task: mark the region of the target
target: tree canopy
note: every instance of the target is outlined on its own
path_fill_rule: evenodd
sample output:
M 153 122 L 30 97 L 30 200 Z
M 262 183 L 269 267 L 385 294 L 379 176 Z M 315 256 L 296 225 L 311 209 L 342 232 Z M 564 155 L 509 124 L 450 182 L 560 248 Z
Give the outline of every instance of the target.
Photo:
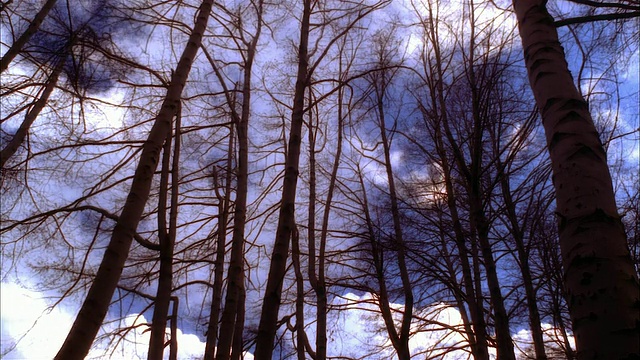
M 640 318 L 638 280 L 640 257 L 639 165 L 640 157 L 638 21 L 640 6 L 635 0 L 615 2 L 573 0 L 549 3 L 541 0 L 488 1 L 374 0 L 340 1 L 149 1 L 11 0 L 1 3 L 0 192 L 3 357 L 206 359 L 469 359 L 639 359 Z M 15 315 L 19 299 L 27 305 L 43 315 L 26 322 Z M 52 348 L 29 344 L 50 335 Z

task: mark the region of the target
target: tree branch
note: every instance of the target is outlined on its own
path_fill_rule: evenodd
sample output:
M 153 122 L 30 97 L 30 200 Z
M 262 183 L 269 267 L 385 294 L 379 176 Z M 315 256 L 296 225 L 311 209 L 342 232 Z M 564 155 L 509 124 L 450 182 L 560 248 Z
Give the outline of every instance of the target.
M 640 17 L 640 11 L 635 11 L 633 12 L 615 13 L 607 14 L 603 14 L 587 16 L 571 18 L 560 20 L 555 22 L 554 24 L 556 28 L 560 27 L 574 24 L 578 24 L 590 22 L 603 21 L 611 20 L 626 19 Z

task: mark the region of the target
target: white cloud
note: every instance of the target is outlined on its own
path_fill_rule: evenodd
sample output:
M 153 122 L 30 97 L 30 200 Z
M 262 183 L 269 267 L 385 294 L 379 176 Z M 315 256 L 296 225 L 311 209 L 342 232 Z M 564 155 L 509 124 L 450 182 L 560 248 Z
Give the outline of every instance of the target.
M 50 310 L 47 303 L 39 293 L 25 289 L 14 283 L 2 283 L 0 295 L 0 319 L 2 338 L 0 355 L 5 359 L 50 359 L 56 353 L 63 341 L 73 320 L 71 316 L 58 308 Z
M 41 293 L 28 290 L 15 283 L 2 282 L 1 287 L 0 297 L 1 349 L 0 356 L 4 359 L 25 359 L 36 360 L 53 358 L 62 344 L 73 322 L 75 315 L 61 307 L 50 309 L 48 302 Z M 88 355 L 86 359 L 146 359 L 150 334 L 145 317 L 139 314 L 130 314 L 123 319 L 121 326 L 133 328 L 116 343 L 105 340 L 96 342 Z M 197 335 L 184 333 L 178 328 L 177 333 L 179 359 L 201 359 L 205 345 Z M 114 324 L 104 326 L 102 330 L 111 330 L 115 328 Z M 252 354 L 246 354 L 244 359 L 253 360 Z M 170 355 L 166 350 L 165 359 Z
M 361 356 L 365 354 L 369 354 L 368 358 L 387 358 L 396 359 L 394 352 L 385 329 L 383 321 L 379 313 L 378 299 L 370 294 L 356 295 L 352 293 L 346 293 L 343 298 L 334 300 L 334 306 L 339 306 L 342 311 L 334 324 L 341 329 L 340 343 L 333 342 L 329 347 L 329 351 L 336 353 L 330 355 L 346 355 Z M 414 311 L 416 316 L 422 319 L 418 321 L 414 320 L 412 327 L 413 335 L 408 344 L 413 357 L 433 357 L 444 352 L 452 346 L 462 347 L 467 341 L 457 328 L 462 322 L 460 314 L 455 308 L 441 304 L 437 304 L 424 309 Z M 443 360 L 468 359 L 468 352 L 461 350 L 454 350 L 442 355 Z M 391 307 L 394 311 L 394 319 L 398 328 L 400 324 L 403 305 L 391 303 Z M 374 356 L 376 350 L 384 349 Z
M 329 346 L 329 355 L 340 356 L 360 356 L 368 354 L 367 359 L 397 359 L 384 327 L 384 323 L 380 315 L 376 297 L 370 294 L 357 295 L 348 293 L 334 301 L 332 306 L 340 308 L 341 312 L 334 324 L 339 329 L 340 337 L 334 337 Z M 470 359 L 470 354 L 464 332 L 461 314 L 456 308 L 443 304 L 435 304 L 426 308 L 414 310 L 414 316 L 419 319 L 412 322 L 412 335 L 409 344 L 412 357 L 419 358 L 435 358 L 447 360 Z M 563 343 L 561 331 L 549 324 L 542 324 L 547 355 L 564 357 L 561 345 Z M 522 330 L 512 335 L 516 359 L 528 359 L 533 352 L 532 338 L 530 330 Z M 400 325 L 403 305 L 391 303 L 391 308 L 395 311 L 394 317 L 398 329 Z M 496 348 L 489 348 L 490 359 L 496 359 Z M 575 349 L 574 336 L 568 335 L 570 345 Z
M 561 358 L 565 356 L 564 351 L 562 347 L 564 343 L 563 337 L 560 329 L 554 327 L 550 324 L 543 323 L 541 326 L 543 333 L 543 338 L 545 346 L 546 355 L 550 358 Z M 532 336 L 530 330 L 523 329 L 511 336 L 513 337 L 517 359 L 529 359 L 534 353 Z M 571 348 L 575 350 L 575 340 L 573 336 L 567 333 L 567 337 Z
M 146 325 L 148 322 L 144 316 L 139 314 L 129 314 L 122 322 L 122 328 L 131 328 L 118 343 L 115 347 L 106 341 L 94 345 L 86 359 L 103 359 L 107 357 L 111 359 L 146 359 L 148 354 L 148 345 L 150 338 L 150 328 Z M 177 329 L 178 353 L 178 359 L 200 359 L 204 353 L 205 343 L 200 340 L 197 335 L 184 333 L 179 329 Z M 169 352 L 166 348 L 164 355 L 165 360 L 169 358 Z M 167 329 L 167 334 L 169 333 L 169 329 Z
M 62 307 L 51 309 L 40 293 L 28 290 L 14 283 L 2 283 L 1 300 L 1 325 L 2 333 L 1 354 L 3 359 L 51 359 L 59 349 L 74 319 L 71 313 Z M 366 356 L 371 359 L 378 358 L 396 358 L 380 316 L 376 297 L 370 294 L 357 295 L 349 293 L 340 298 L 334 299 L 332 306 L 341 310 L 331 312 L 333 328 L 329 335 L 329 356 Z M 409 344 L 412 355 L 418 357 L 436 357 L 447 360 L 468 359 L 469 353 L 465 350 L 466 340 L 462 331 L 462 319 L 457 309 L 443 304 L 437 304 L 423 309 L 415 309 L 415 316 L 421 320 L 414 320 L 412 327 L 413 334 Z M 121 321 L 121 326 L 132 328 L 116 342 L 106 339 L 96 342 L 86 359 L 146 359 L 150 333 L 145 317 L 139 314 L 130 314 Z M 205 345 L 197 335 L 184 333 L 178 328 L 178 359 L 201 359 Z M 513 335 L 518 359 L 526 359 L 526 353 L 532 351 L 530 330 L 522 330 Z M 542 324 L 549 352 L 560 352 L 561 333 L 549 324 Z M 391 304 L 398 327 L 403 305 Z M 311 339 L 315 338 L 314 326 L 309 326 L 307 330 Z M 102 330 L 113 330 L 117 326 L 113 323 L 105 326 Z M 253 356 L 247 352 L 244 359 L 253 360 Z M 569 342 L 574 346 L 573 337 L 569 336 Z M 495 358 L 495 349 L 490 349 L 491 354 Z M 458 349 L 448 351 L 452 346 Z M 166 350 L 165 359 L 169 355 Z

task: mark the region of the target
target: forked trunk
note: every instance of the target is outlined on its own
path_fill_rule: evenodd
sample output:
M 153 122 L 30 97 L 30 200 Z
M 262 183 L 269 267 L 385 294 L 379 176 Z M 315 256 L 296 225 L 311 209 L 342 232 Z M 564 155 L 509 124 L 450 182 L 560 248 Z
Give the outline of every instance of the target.
M 489 201 L 483 196 L 488 189 L 483 189 L 481 178 L 484 171 L 483 160 L 485 156 L 483 144 L 483 139 L 488 119 L 486 110 L 489 105 L 480 94 L 480 87 L 488 86 L 476 77 L 476 67 L 484 68 L 487 64 L 483 62 L 481 58 L 476 57 L 476 19 L 474 2 L 469 0 L 469 6 L 471 22 L 468 57 L 465 71 L 468 77 L 471 94 L 471 99 L 473 126 L 470 141 L 470 164 L 467 165 L 466 160 L 451 134 L 448 121 L 444 122 L 446 135 L 452 146 L 455 159 L 463 173 L 466 183 L 472 233 L 476 234 L 480 248 L 486 276 L 486 281 L 489 292 L 494 314 L 494 322 L 497 357 L 503 360 L 515 360 L 515 356 L 512 339 L 510 334 L 509 319 L 504 303 L 504 298 L 501 292 L 496 262 L 489 238 L 490 224 L 483 206 Z
M 316 295 L 316 348 L 314 360 L 326 360 L 326 345 L 327 341 L 326 332 L 326 315 L 327 309 L 326 302 L 326 288 L 324 282 L 324 268 L 321 264 L 316 271 L 316 263 L 324 264 L 323 249 L 319 249 L 320 254 L 316 257 L 316 198 L 317 194 L 316 181 L 316 138 L 319 124 L 314 125 L 314 110 L 309 109 L 307 123 L 308 127 L 309 167 L 309 180 L 308 187 L 309 191 L 308 202 L 308 224 L 307 228 L 308 246 L 308 272 L 309 282 Z M 310 89 L 308 98 L 309 104 L 313 104 L 313 95 Z M 298 246 L 294 243 L 299 240 L 292 236 L 292 246 Z M 326 207 L 330 207 L 330 199 L 328 199 Z M 298 331 L 304 332 L 304 328 L 298 327 Z M 326 233 L 321 234 L 326 241 Z M 298 337 L 302 334 L 298 332 Z M 298 310 L 295 315 L 298 316 Z M 323 280 L 320 281 L 321 276 Z
M 305 301 L 304 280 L 301 269 L 300 260 L 299 237 L 298 230 L 294 229 L 292 236 L 292 260 L 296 281 L 296 309 L 295 313 L 296 317 L 296 324 L 294 330 L 296 334 L 296 354 L 298 360 L 306 360 L 306 351 L 311 350 L 309 344 L 305 329 Z M 315 359 L 315 355 L 311 355 Z
M 537 301 L 537 297 L 529 264 L 529 252 L 525 250 L 524 237 L 524 232 L 519 222 L 515 211 L 516 206 L 511 193 L 509 182 L 509 175 L 502 173 L 500 180 L 500 184 L 508 220 L 509 219 L 511 231 L 516 247 L 517 254 L 520 266 L 525 293 L 527 306 L 529 314 L 529 323 L 531 330 L 536 360 L 547 360 L 540 317 Z M 503 168 L 502 164 L 498 158 L 498 167 Z
M 178 347 L 177 336 L 177 325 L 178 317 L 179 301 L 178 297 L 172 296 L 170 300 L 173 302 L 172 311 L 170 319 L 171 323 L 170 332 L 169 353 L 169 360 L 177 360 Z
M 224 260 L 226 247 L 227 227 L 228 215 L 230 207 L 231 195 L 231 187 L 232 157 L 234 146 L 234 135 L 233 126 L 230 126 L 229 145 L 227 155 L 228 156 L 226 170 L 224 195 L 220 194 L 218 188 L 222 185 L 219 184 L 217 171 L 214 164 L 213 171 L 214 186 L 218 203 L 217 229 L 215 233 L 216 247 L 216 251 L 214 261 L 214 281 L 212 289 L 212 296 L 210 308 L 209 322 L 207 328 L 204 356 L 204 360 L 211 360 L 215 358 L 215 352 L 217 341 L 220 316 L 220 307 L 222 303 L 222 296 L 224 269 Z
M 390 305 L 389 293 L 387 289 L 384 268 L 384 252 L 381 248 L 376 239 L 376 235 L 372 218 L 369 209 L 367 193 L 361 169 L 358 168 L 358 179 L 362 194 L 361 198 L 363 211 L 367 228 L 367 235 L 371 249 L 372 260 L 375 273 L 376 280 L 378 284 L 377 301 L 381 316 L 385 324 L 388 336 L 391 343 L 395 349 L 401 348 L 401 345 Z
M 249 129 L 248 125 L 250 117 L 252 68 L 256 52 L 257 43 L 260 35 L 261 27 L 262 2 L 260 0 L 258 10 L 258 24 L 255 36 L 248 45 L 246 61 L 244 65 L 244 74 L 242 92 L 242 112 L 239 116 L 234 109 L 234 102 L 229 99 L 232 109 L 232 116 L 237 135 L 238 152 L 237 161 L 237 175 L 236 195 L 234 205 L 234 218 L 231 255 L 227 280 L 227 291 L 221 321 L 221 329 L 216 357 L 217 360 L 224 360 L 234 357 L 241 356 L 242 338 L 242 334 L 244 326 L 245 289 L 244 280 L 244 256 L 245 230 L 247 211 L 248 181 L 248 160 L 249 142 L 248 133 Z
M 329 231 L 329 219 L 331 212 L 334 193 L 336 186 L 339 167 L 342 154 L 343 124 L 343 88 L 338 89 L 338 114 L 337 112 L 338 124 L 336 146 L 336 151 L 330 177 L 328 193 L 326 199 L 321 228 L 318 268 L 318 277 L 315 289 L 318 301 L 317 300 L 316 355 L 315 360 L 322 360 L 326 359 L 327 349 L 327 320 L 328 304 L 325 273 L 326 251 L 327 239 Z M 342 66 L 340 63 L 340 74 L 342 74 Z

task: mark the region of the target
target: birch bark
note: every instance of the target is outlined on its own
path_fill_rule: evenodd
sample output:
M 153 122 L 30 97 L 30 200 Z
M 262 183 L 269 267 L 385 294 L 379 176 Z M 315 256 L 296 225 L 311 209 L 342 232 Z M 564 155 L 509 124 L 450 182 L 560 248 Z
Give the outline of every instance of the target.
M 551 159 L 556 200 L 561 252 L 564 266 L 564 280 L 577 348 L 578 359 L 625 359 L 638 358 L 640 354 L 640 299 L 638 277 L 630 256 L 623 227 L 617 209 L 605 152 L 586 103 L 577 90 L 567 64 L 553 20 L 546 8 L 544 0 L 515 0 L 513 4 L 518 22 L 530 84 L 541 115 Z

